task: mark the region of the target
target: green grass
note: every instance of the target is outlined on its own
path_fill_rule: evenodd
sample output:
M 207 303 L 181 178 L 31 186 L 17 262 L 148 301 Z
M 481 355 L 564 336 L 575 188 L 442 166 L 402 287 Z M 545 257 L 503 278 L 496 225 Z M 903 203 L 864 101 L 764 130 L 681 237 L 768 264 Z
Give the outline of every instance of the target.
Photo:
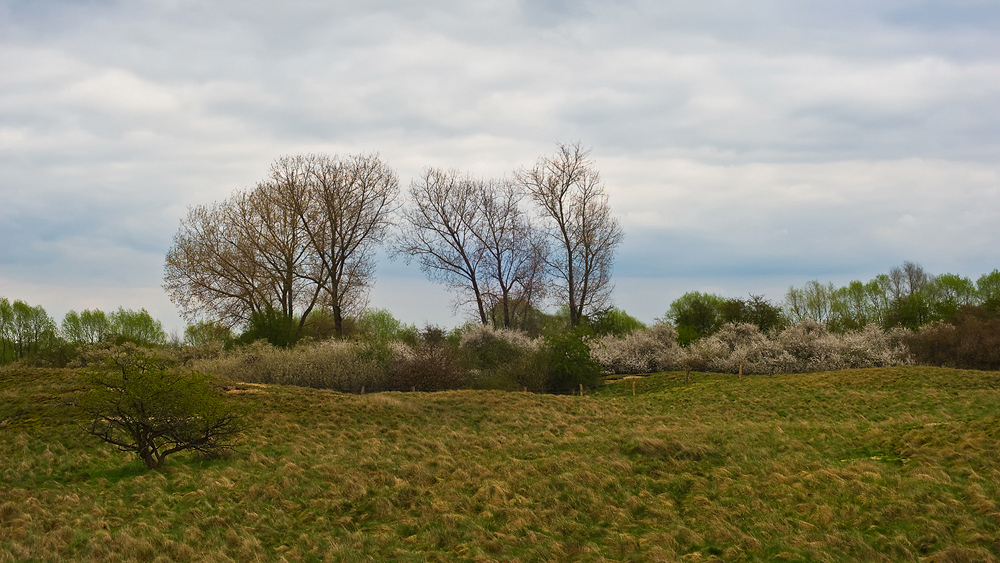
M 636 380 L 618 381 L 584 397 L 479 391 L 350 395 L 292 387 L 240 385 L 232 397 L 253 403 L 255 424 L 237 455 L 222 460 L 176 456 L 158 473 L 83 434 L 68 402 L 81 385 L 78 373 L 68 370 L 0 370 L 0 561 L 856 561 L 995 561 L 1000 549 L 1000 373 L 909 367 L 741 378 L 730 375 L 669 373 Z

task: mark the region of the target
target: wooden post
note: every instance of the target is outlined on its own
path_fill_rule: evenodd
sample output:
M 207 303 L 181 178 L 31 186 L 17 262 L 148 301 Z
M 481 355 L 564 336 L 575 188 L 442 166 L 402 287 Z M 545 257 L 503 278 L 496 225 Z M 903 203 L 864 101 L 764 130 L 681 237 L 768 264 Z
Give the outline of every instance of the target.
M 632 395 L 635 396 L 636 381 L 634 378 L 632 381 Z
M 361 390 L 361 394 L 364 394 L 365 392 L 365 387 L 366 386 L 362 385 Z
M 529 392 L 528 391 L 526 386 L 525 385 L 523 389 L 524 393 L 525 393 Z
M 685 379 L 685 381 L 686 385 L 689 381 L 689 378 L 691 370 L 692 369 L 687 369 Z
M 580 393 L 581 398 L 584 394 L 582 382 L 579 387 Z

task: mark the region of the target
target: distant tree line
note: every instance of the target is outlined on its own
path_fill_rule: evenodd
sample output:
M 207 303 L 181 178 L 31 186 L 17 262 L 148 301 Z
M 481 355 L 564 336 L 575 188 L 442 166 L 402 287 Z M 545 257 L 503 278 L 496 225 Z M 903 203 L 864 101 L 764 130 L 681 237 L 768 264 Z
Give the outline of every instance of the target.
M 751 295 L 746 299 L 725 297 L 694 291 L 685 294 L 673 302 L 663 319 L 676 327 L 679 341 L 684 344 L 715 333 L 725 324 L 746 322 L 756 325 L 765 332 L 807 320 L 823 323 L 832 332 L 841 333 L 876 325 L 886 330 L 898 327 L 915 329 L 933 322 L 952 319 L 962 307 L 981 307 L 986 314 L 1000 315 L 1000 269 L 981 276 L 975 283 L 969 278 L 953 274 L 930 275 L 917 263 L 907 262 L 866 282 L 855 280 L 841 287 L 812 280 L 800 287 L 790 287 L 781 303 L 774 303 L 759 295 Z
M 790 287 L 781 303 L 770 302 L 762 296 L 752 295 L 746 300 L 690 291 L 674 301 L 662 319 L 676 327 L 678 344 L 685 346 L 718 333 L 724 326 L 743 323 L 755 325 L 762 333 L 768 334 L 805 322 L 816 322 L 835 335 L 861 331 L 874 326 L 886 331 L 901 328 L 911 331 L 904 341 L 918 363 L 982 369 L 1000 369 L 1000 269 L 981 276 L 976 280 L 955 274 L 931 275 L 915 262 L 907 262 L 866 282 L 855 280 L 841 287 L 815 280 L 798 287 Z
M 842 288 L 814 281 L 788 290 L 784 302 L 776 304 L 759 295 L 733 299 L 709 293 L 689 292 L 674 301 L 665 315 L 650 328 L 621 309 L 607 307 L 582 315 L 575 327 L 567 304 L 552 313 L 531 309 L 529 330 L 514 330 L 528 338 L 542 337 L 553 348 L 539 356 L 532 352 L 535 359 L 544 357 L 549 370 L 571 349 L 577 358 L 587 347 L 604 368 L 618 373 L 653 366 L 711 366 L 718 370 L 741 364 L 749 371 L 785 370 L 795 366 L 837 365 L 836 357 L 875 362 L 898 361 L 902 357 L 893 342 L 905 344 L 910 360 L 918 363 L 980 369 L 1000 369 L 1000 269 L 981 276 L 976 281 L 954 274 L 929 275 L 918 265 L 909 262 L 867 282 L 853 281 Z M 0 361 L 5 363 L 25 359 L 63 366 L 83 348 L 97 343 L 131 343 L 147 347 L 170 346 L 188 351 L 186 356 L 210 355 L 263 340 L 281 347 L 295 343 L 290 333 L 275 334 L 276 319 L 256 325 L 253 319 L 239 333 L 215 319 L 190 323 L 183 335 L 168 339 L 160 324 L 144 310 L 133 311 L 122 308 L 108 314 L 96 309 L 68 313 L 59 325 L 41 307 L 0 297 Z M 311 311 L 300 325 L 305 341 L 323 341 L 339 336 L 367 345 L 361 355 L 382 363 L 385 373 L 395 373 L 383 363 L 402 350 L 388 351 L 395 341 L 439 359 L 458 352 L 441 352 L 463 340 L 475 326 L 493 328 L 493 306 L 485 326 L 479 317 L 466 326 L 448 331 L 433 327 L 420 328 L 400 322 L 386 309 L 370 309 L 342 319 L 339 331 L 328 309 L 320 307 Z M 406 381 L 416 382 L 437 360 L 423 364 L 411 358 L 406 376 L 393 383 L 388 375 L 381 385 L 403 388 Z M 799 353 L 802 339 L 819 338 L 825 347 L 841 351 L 806 357 Z M 497 359 L 479 359 L 462 369 L 495 369 Z M 475 341 L 492 342 L 490 333 L 481 333 Z M 580 378 L 553 376 L 550 381 L 576 381 Z M 870 341 L 879 345 L 866 349 L 860 342 Z M 465 379 L 448 376 L 439 381 L 457 381 Z M 792 351 L 784 358 L 780 350 Z M 535 388 L 547 388 L 536 381 Z M 826 354 L 826 363 L 817 363 Z
M 168 338 L 160 322 L 152 317 L 144 308 L 137 311 L 121 308 L 108 314 L 98 309 L 67 312 L 60 326 L 48 315 L 42 305 L 32 306 L 21 300 L 10 301 L 4 297 L 0 297 L 0 365 L 24 359 L 63 365 L 77 355 L 77 348 L 100 343 L 131 344 L 147 347 L 159 347 L 168 344 Z

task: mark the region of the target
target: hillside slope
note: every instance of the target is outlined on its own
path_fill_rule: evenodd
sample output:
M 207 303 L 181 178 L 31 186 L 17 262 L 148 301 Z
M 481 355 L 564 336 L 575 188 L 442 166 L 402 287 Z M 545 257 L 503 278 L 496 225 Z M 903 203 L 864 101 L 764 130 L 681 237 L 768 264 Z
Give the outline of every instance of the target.
M 254 403 L 254 425 L 237 456 L 212 460 L 178 456 L 157 473 L 83 433 L 68 402 L 81 385 L 79 373 L 69 370 L 0 370 L 0 561 L 455 561 L 775 561 L 993 561 L 1000 551 L 1000 373 L 909 367 L 779 376 L 738 377 L 713 374 L 658 374 L 639 380 L 618 381 L 587 397 L 477 391 L 349 395 L 291 387 L 234 385 L 233 398 Z

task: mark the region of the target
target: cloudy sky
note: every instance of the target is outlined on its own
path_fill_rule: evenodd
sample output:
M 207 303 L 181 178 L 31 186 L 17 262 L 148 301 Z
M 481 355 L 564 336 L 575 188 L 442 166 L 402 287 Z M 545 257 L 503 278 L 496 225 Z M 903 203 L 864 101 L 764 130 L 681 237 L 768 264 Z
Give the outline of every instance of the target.
M 217 201 L 262 179 L 272 161 L 285 154 L 377 152 L 398 171 L 403 188 L 427 166 L 456 168 L 481 176 L 502 176 L 555 150 L 556 142 L 580 142 L 591 150 L 626 235 L 615 265 L 615 303 L 646 322 L 664 313 L 672 300 L 691 289 L 738 297 L 757 292 L 779 302 L 788 287 L 806 282 L 866 280 L 910 259 L 929 271 L 977 277 L 1000 266 L 1000 4 L 994 0 L 909 2 L 884 0 L 713 2 L 542 0 L 369 1 L 0 0 L 0 296 L 43 305 L 58 322 L 67 309 L 145 307 L 172 329 L 184 326 L 161 287 L 164 255 L 188 206 Z M 416 265 L 381 260 L 371 302 L 412 323 L 458 324 L 445 289 L 426 281 Z

